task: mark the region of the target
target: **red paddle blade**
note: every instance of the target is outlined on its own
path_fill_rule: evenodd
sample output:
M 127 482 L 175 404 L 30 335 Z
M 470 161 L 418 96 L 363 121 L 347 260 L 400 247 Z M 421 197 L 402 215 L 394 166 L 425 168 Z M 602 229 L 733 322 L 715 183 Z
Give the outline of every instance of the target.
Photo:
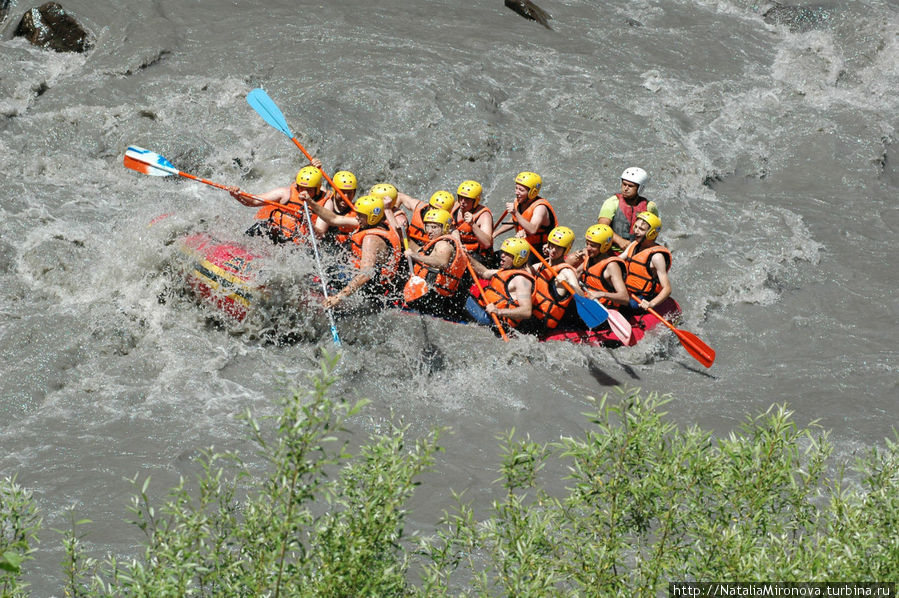
M 714 363 L 715 357 L 715 351 L 693 334 L 687 331 L 676 329 L 674 331 L 684 347 L 692 356 L 704 366 L 708 368 Z
M 426 280 L 419 276 L 412 276 L 407 282 L 404 288 L 404 300 L 408 303 L 418 299 L 428 292 L 428 288 Z

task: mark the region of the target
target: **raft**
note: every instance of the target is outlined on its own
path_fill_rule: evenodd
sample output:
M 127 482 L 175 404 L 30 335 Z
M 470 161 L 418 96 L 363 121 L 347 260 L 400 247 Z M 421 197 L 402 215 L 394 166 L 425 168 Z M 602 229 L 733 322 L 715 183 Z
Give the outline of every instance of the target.
M 262 303 L 267 295 L 266 291 L 257 281 L 259 271 L 266 255 L 251 252 L 236 243 L 222 242 L 209 235 L 197 232 L 182 239 L 180 249 L 187 258 L 187 266 L 184 273 L 186 284 L 200 302 L 232 320 L 242 322 L 254 307 Z
M 268 301 L 269 294 L 259 280 L 267 255 L 250 251 L 238 243 L 221 241 L 205 233 L 195 233 L 181 239 L 181 250 L 188 260 L 184 273 L 186 285 L 200 303 L 227 319 L 237 322 L 243 322 L 251 312 Z M 542 343 L 552 341 L 614 348 L 624 345 L 606 325 L 595 330 L 581 329 L 570 329 L 537 336 Z M 630 347 L 642 340 L 646 334 L 662 323 L 656 316 L 647 313 L 627 317 L 633 328 Z M 658 306 L 656 311 L 671 322 L 681 314 L 681 307 L 672 297 Z M 394 307 L 408 313 L 419 314 L 400 301 Z M 459 324 L 473 324 L 452 320 L 446 320 Z M 441 319 L 429 314 L 421 314 L 430 318 Z

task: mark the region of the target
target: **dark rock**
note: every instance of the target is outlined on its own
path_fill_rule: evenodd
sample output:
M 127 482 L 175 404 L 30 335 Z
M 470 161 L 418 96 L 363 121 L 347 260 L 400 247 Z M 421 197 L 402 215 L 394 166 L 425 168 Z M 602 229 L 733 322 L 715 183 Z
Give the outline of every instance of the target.
M 551 15 L 535 4 L 530 0 L 504 0 L 505 6 L 511 9 L 520 15 L 530 20 L 534 20 L 548 29 L 551 29 L 547 21 L 553 18 Z
M 0 24 L 2 24 L 8 14 L 10 4 L 10 0 L 0 0 Z
M 830 12 L 824 6 L 785 6 L 777 4 L 762 14 L 763 21 L 773 25 L 785 25 L 793 32 L 806 32 L 812 30 L 825 28 L 831 18 Z
M 39 7 L 31 9 L 24 14 L 14 35 L 24 37 L 34 45 L 44 48 L 48 48 L 58 52 L 83 52 L 90 48 L 91 42 L 87 33 L 74 17 L 69 14 L 57 2 L 47 2 Z

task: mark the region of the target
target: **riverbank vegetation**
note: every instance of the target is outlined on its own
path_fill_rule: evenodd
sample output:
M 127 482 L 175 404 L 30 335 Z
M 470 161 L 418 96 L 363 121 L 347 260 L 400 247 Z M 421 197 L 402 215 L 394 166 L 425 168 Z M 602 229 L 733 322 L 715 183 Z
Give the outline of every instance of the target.
M 308 389 L 283 400 L 278 418 L 258 421 L 247 413 L 248 432 L 268 466 L 264 476 L 248 467 L 237 454 L 203 453 L 199 477 L 173 487 L 160 505 L 148 496 L 149 479 L 136 479 L 131 517 L 144 546 L 139 557 L 89 557 L 82 541 L 91 523 L 77 520 L 59 536 L 67 554 L 60 594 L 68 596 L 543 596 L 653 596 L 665 593 L 669 581 L 701 580 L 824 581 L 898 581 L 899 569 L 899 446 L 890 440 L 851 463 L 852 476 L 830 462 L 831 448 L 825 431 L 797 427 L 786 408 L 776 406 L 721 439 L 695 426 L 683 429 L 668 420 L 664 410 L 670 398 L 624 391 L 595 401 L 585 435 L 540 445 L 510 431 L 502 440 L 497 499 L 490 505 L 472 505 L 463 494 L 426 537 L 407 527 L 407 505 L 423 472 L 435 469 L 442 429 L 415 439 L 402 426 L 372 437 L 351 455 L 346 433 L 347 422 L 364 410 L 365 402 L 350 404 L 331 397 L 335 361 L 327 358 Z M 10 478 L 0 482 L 0 596 L 28 596 L 27 565 L 33 559 L 40 519 L 29 492 Z

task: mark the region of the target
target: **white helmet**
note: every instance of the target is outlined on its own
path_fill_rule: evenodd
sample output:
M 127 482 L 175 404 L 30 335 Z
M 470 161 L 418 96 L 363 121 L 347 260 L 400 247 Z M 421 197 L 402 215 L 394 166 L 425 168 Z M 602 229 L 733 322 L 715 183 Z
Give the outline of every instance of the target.
M 650 178 L 647 172 L 641 168 L 637 167 L 629 167 L 623 171 L 620 178 L 638 185 L 638 195 L 642 195 L 645 185 L 649 182 Z

